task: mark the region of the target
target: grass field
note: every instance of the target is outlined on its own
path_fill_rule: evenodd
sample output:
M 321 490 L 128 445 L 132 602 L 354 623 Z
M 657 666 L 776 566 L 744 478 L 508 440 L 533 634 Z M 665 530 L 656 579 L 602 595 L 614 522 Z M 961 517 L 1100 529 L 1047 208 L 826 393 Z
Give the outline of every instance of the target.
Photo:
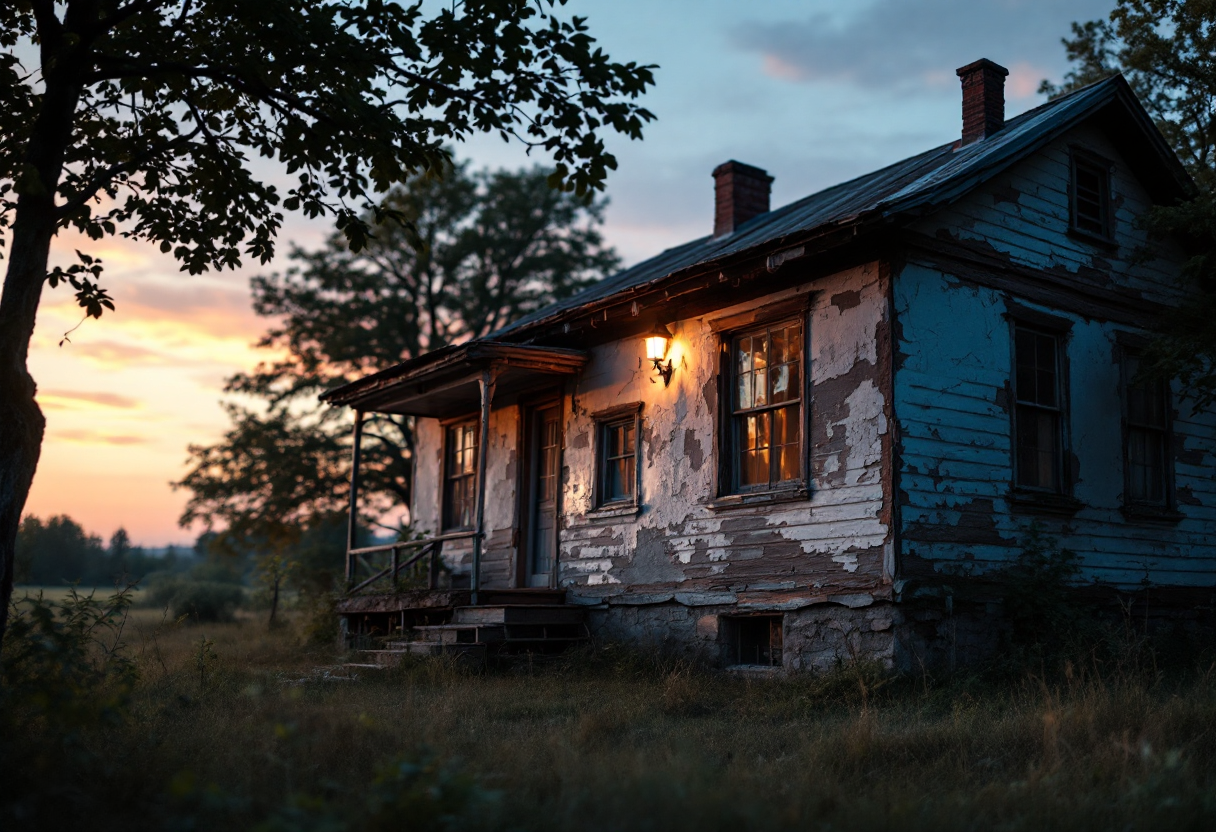
M 176 625 L 154 610 L 135 610 L 121 633 L 140 676 L 115 714 L 78 724 L 36 715 L 13 727 L 20 760 L 6 760 L 7 806 L 6 817 L 24 827 L 142 829 L 523 829 L 536 830 L 943 829 L 1208 830 L 1216 821 L 1216 671 L 1202 665 L 1169 673 L 1075 665 L 1050 680 L 1031 674 L 892 679 L 867 666 L 850 666 L 828 677 L 752 680 L 703 671 L 656 657 L 604 646 L 545 666 L 523 664 L 478 676 L 438 660 L 346 679 L 332 650 L 302 647 L 292 626 L 271 632 L 251 618 L 224 625 Z
M 113 593 L 114 587 L 74 587 L 65 585 L 45 586 L 18 585 L 14 587 L 13 598 L 19 603 L 23 599 L 41 596 L 52 603 L 59 603 L 67 599 L 73 590 L 80 594 L 94 594 L 98 597 L 104 597 Z M 134 587 L 132 591 L 134 603 L 138 604 L 142 590 L 138 587 Z

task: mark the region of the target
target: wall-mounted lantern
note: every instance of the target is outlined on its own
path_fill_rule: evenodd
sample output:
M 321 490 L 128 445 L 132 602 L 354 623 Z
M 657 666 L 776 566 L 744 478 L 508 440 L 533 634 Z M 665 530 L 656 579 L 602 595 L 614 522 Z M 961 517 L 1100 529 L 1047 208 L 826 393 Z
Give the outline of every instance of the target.
M 656 372 L 663 378 L 665 387 L 669 385 L 673 371 L 673 363 L 670 359 L 664 363 L 663 359 L 666 357 L 671 336 L 669 331 L 664 325 L 656 323 L 654 329 L 645 336 L 646 359 L 652 361 Z

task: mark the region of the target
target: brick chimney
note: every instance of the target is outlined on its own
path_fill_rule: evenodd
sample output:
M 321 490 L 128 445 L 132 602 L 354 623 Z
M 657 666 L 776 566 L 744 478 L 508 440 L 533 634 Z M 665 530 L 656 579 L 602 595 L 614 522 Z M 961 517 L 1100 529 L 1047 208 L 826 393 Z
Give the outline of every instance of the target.
M 987 59 L 982 59 L 956 70 L 961 80 L 963 125 L 960 147 L 986 138 L 1001 130 L 1004 125 L 1004 80 L 1008 73 L 1007 69 Z
M 765 170 L 732 160 L 720 165 L 713 170 L 715 185 L 715 216 L 713 237 L 718 238 L 731 234 L 738 227 L 749 220 L 770 210 L 770 190 L 773 179 Z

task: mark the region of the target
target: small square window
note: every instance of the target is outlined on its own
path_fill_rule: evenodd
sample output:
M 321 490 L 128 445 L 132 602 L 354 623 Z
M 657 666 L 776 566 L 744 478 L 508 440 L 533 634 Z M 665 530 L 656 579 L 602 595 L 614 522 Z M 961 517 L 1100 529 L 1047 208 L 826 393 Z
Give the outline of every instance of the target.
M 638 505 L 638 435 L 640 428 L 640 405 L 630 405 L 601 415 L 597 419 L 597 444 L 595 508 L 614 508 Z
M 1113 239 L 1113 224 L 1111 198 L 1111 168 L 1109 163 L 1078 151 L 1073 151 L 1071 168 L 1071 229 L 1085 235 L 1109 240 Z
M 761 615 L 744 617 L 727 617 L 722 619 L 722 642 L 724 665 L 729 666 L 756 666 L 779 667 L 783 666 L 783 620 L 781 615 Z

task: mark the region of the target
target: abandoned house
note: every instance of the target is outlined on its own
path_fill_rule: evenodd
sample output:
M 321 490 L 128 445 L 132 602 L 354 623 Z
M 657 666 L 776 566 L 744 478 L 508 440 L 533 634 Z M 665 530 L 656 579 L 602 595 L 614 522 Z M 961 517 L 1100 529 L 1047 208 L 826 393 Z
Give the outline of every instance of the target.
M 324 401 L 356 411 L 355 509 L 359 426 L 367 413 L 407 414 L 417 421 L 412 523 L 421 540 L 348 551 L 349 592 L 338 606 L 346 634 L 398 637 L 383 649 L 403 651 L 500 642 L 534 647 L 587 636 L 657 644 L 720 664 L 817 669 L 858 654 L 901 668 L 996 649 L 1002 585 L 1033 526 L 1077 554 L 1078 583 L 1093 593 L 1152 598 L 1192 624 L 1210 616 L 1216 573 L 1216 483 L 1212 478 L 1216 415 L 1193 410 L 1176 387 L 1138 374 L 1147 331 L 1182 300 L 1176 277 L 1185 254 L 1177 242 L 1151 240 L 1137 223 L 1148 207 L 1186 197 L 1193 184 L 1122 77 L 1114 76 L 1005 121 L 1003 67 L 985 59 L 962 68 L 962 133 L 957 140 L 782 207 L 770 210 L 770 175 L 734 160 L 716 167 L 713 232 L 647 260 L 481 339 L 435 351 L 324 394 Z M 429 589 L 393 589 L 400 570 L 429 563 Z

